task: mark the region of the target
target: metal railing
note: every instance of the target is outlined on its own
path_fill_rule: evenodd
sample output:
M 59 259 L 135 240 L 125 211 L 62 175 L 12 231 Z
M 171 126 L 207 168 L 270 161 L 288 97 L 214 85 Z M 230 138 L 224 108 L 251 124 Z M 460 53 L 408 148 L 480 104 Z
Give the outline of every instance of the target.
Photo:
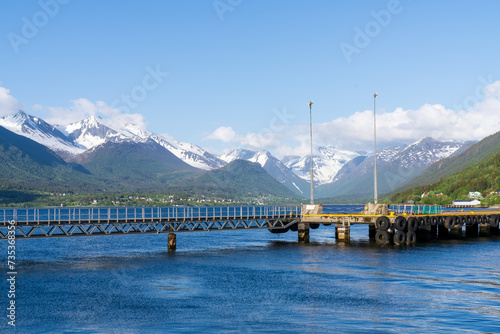
M 410 215 L 431 214 L 442 214 L 443 210 L 442 211 L 442 206 L 436 205 L 426 205 L 406 204 L 399 205 L 392 205 L 388 208 L 397 214 L 401 214 L 405 213 Z
M 203 220 L 248 219 L 262 219 L 295 217 L 301 215 L 301 206 L 249 206 L 203 207 L 175 206 L 177 207 L 74 207 L 70 208 L 66 207 L 42 208 L 4 208 L 0 209 L 0 223 L 6 224 L 10 221 L 14 220 L 18 223 L 61 223 L 65 224 L 70 223 L 105 222 L 134 222 L 159 220 L 164 221 Z

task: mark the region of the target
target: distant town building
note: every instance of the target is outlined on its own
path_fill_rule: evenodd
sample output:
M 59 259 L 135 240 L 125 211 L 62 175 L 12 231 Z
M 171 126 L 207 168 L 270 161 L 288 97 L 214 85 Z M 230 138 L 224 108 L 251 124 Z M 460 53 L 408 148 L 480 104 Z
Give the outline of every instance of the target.
M 481 201 L 476 199 L 472 200 L 466 201 L 453 201 L 453 206 L 465 206 L 463 207 L 472 206 L 476 206 L 481 204 Z
M 468 196 L 467 194 L 468 198 L 474 199 L 478 199 L 481 198 L 481 193 L 479 192 L 469 192 Z

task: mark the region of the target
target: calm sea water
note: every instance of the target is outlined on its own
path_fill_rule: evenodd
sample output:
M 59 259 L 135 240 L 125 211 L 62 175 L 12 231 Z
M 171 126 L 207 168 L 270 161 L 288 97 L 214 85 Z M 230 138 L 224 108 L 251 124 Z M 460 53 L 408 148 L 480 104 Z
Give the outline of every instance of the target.
M 2 316 L 1 331 L 7 333 L 178 333 L 246 333 L 257 332 L 280 333 L 464 333 L 500 333 L 500 238 L 432 242 L 413 246 L 380 246 L 368 240 L 368 226 L 353 226 L 350 244 L 336 243 L 333 226 L 311 230 L 311 244 L 297 245 L 297 234 L 292 232 L 281 235 L 272 234 L 267 231 L 236 231 L 177 234 L 177 253 L 171 255 L 166 251 L 168 235 L 120 236 L 27 240 L 17 240 L 18 274 L 16 280 L 17 325 L 14 330 L 8 326 L 6 316 Z M 7 293 L 8 285 L 4 280 L 1 301 L 3 311 L 8 305 Z M 6 263 L 6 243 L 2 243 L 4 250 L 2 260 Z

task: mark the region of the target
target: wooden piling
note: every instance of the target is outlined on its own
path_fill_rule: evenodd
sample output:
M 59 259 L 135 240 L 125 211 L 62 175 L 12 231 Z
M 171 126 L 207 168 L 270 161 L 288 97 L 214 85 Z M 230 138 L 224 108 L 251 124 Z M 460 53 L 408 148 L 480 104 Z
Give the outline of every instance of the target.
M 491 227 L 489 223 L 485 224 L 480 224 L 479 227 L 479 236 L 483 237 L 486 236 L 490 236 L 491 234 Z
M 472 237 L 470 238 L 478 237 L 478 224 L 472 224 L 470 225 L 466 225 L 466 237 Z
M 431 231 L 430 229 L 431 239 L 437 239 L 438 231 L 438 226 L 436 225 L 431 225 Z
M 458 226 L 457 226 L 449 230 L 449 234 L 450 238 L 461 238 L 463 237 L 462 232 L 462 225 Z
M 445 227 L 442 225 L 438 225 L 438 238 L 441 239 L 448 239 L 449 237 L 449 229 Z
M 298 242 L 301 243 L 309 243 L 310 238 L 309 231 L 309 223 L 298 222 Z
M 369 230 L 369 239 L 375 239 L 376 233 L 376 231 L 375 224 L 368 224 Z
M 428 241 L 432 239 L 432 226 L 429 224 L 425 225 L 423 225 L 419 226 L 416 235 L 417 233 L 417 241 L 427 242 Z
M 176 250 L 176 234 L 172 233 L 169 233 L 168 236 L 168 251 L 171 252 L 175 252 Z

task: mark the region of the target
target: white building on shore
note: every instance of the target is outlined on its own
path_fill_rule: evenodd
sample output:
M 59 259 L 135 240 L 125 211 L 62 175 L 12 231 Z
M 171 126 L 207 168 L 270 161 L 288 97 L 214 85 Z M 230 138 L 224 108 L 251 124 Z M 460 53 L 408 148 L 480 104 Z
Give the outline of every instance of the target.
M 462 206 L 467 207 L 480 205 L 481 203 L 481 201 L 476 199 L 472 200 L 464 201 L 453 201 L 453 206 Z

